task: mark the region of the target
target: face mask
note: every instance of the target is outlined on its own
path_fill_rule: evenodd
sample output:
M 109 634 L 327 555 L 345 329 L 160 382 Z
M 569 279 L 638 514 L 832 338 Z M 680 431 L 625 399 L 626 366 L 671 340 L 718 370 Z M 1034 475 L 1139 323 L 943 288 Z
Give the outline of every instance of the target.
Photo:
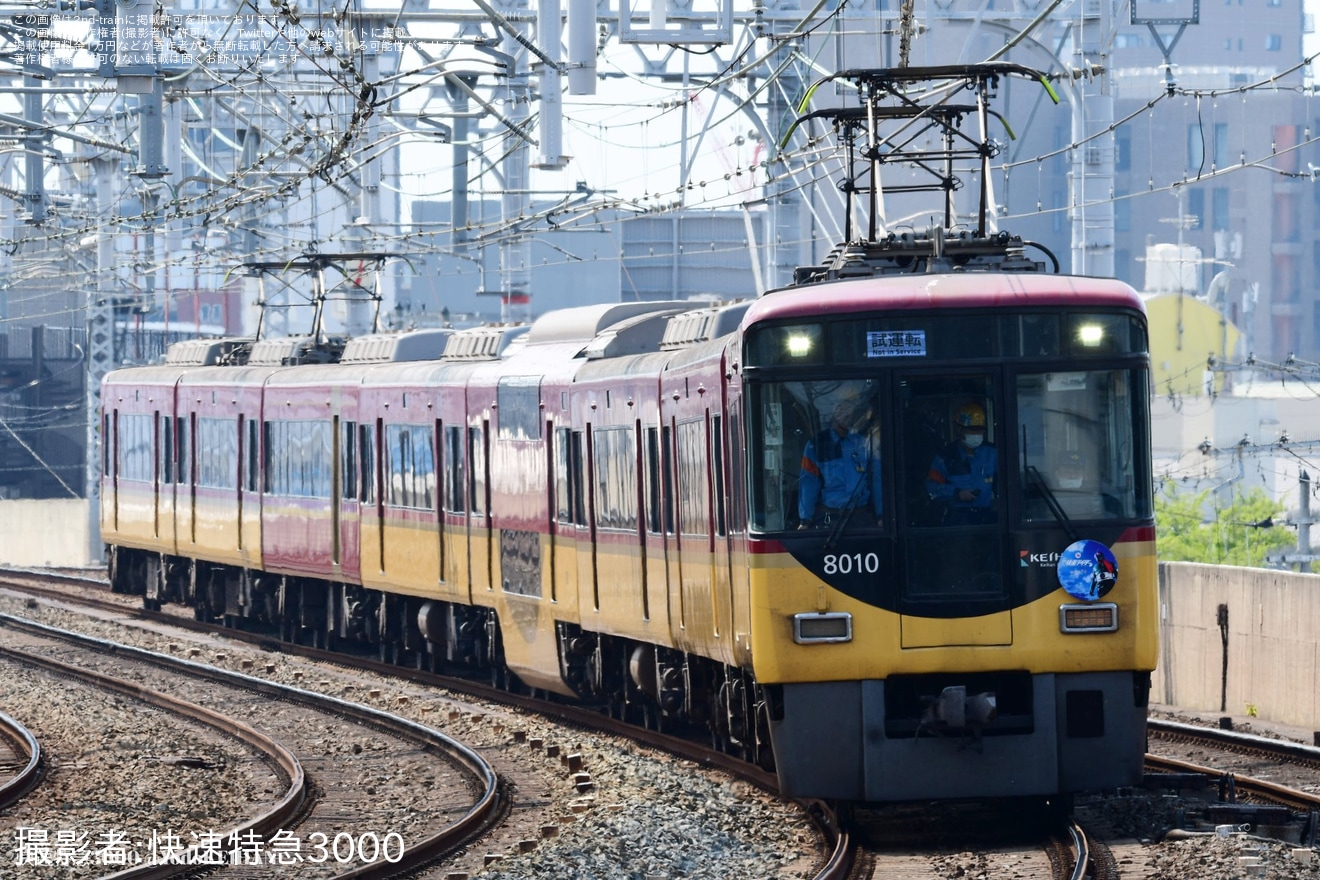
M 1059 488 L 1067 490 L 1076 490 L 1082 488 L 1083 478 L 1078 477 L 1074 478 L 1058 478 L 1058 484 Z
M 981 446 L 984 438 L 984 434 L 968 434 L 964 436 L 963 442 L 966 447 L 970 449 L 974 449 Z

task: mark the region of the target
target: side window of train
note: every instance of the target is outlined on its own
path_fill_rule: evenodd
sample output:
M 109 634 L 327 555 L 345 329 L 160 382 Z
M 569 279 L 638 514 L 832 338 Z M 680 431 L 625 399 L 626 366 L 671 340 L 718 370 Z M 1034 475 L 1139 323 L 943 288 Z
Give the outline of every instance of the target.
M 463 428 L 459 426 L 446 426 L 444 430 L 444 460 L 446 468 L 445 491 L 445 509 L 452 513 L 466 513 L 465 494 L 467 486 L 463 437 Z
M 176 478 L 178 483 L 193 483 L 193 444 L 187 428 L 187 416 L 181 416 L 174 420 L 174 443 L 179 451 L 176 457 Z
M 247 420 L 246 478 L 245 489 L 250 492 L 256 492 L 259 486 L 260 464 L 260 449 L 259 445 L 260 425 L 256 419 Z
M 112 422 L 111 410 L 103 413 L 101 424 L 101 465 L 103 477 L 112 477 L 111 464 L 113 460 L 113 436 L 111 428 Z
M 434 505 L 435 475 L 432 439 L 429 426 L 391 425 L 386 427 L 386 469 L 388 473 L 386 503 L 391 506 L 418 509 L 432 509 Z
M 571 453 L 570 440 L 571 432 L 569 428 L 556 428 L 554 435 L 554 453 L 556 512 L 556 522 L 566 525 L 573 524 L 574 500 L 576 491 L 575 484 L 575 474 L 571 466 Z
M 196 446 L 197 450 L 197 485 L 201 487 L 235 489 L 238 472 L 238 435 L 237 419 L 205 417 L 197 420 Z
M 120 479 L 134 481 L 149 482 L 153 479 L 152 416 L 141 414 L 127 414 L 119 413 L 118 418 L 117 471 Z
M 588 520 L 585 487 L 586 483 L 585 436 L 584 431 L 574 430 L 571 435 L 570 464 L 571 481 L 573 488 L 572 501 L 573 521 L 580 526 L 585 526 L 589 524 Z
M 678 466 L 679 524 L 681 532 L 688 535 L 708 535 L 710 520 L 709 489 L 707 482 L 708 448 L 705 419 L 678 423 Z
M 374 435 L 371 424 L 359 424 L 358 429 L 359 442 L 357 446 L 360 476 L 358 500 L 364 504 L 374 504 L 376 499 L 376 476 Z
M 724 442 L 723 425 L 723 418 L 717 415 L 712 417 L 711 440 L 711 454 L 713 489 L 714 496 L 716 535 L 724 537 L 727 533 L 727 512 L 725 492 Z
M 665 533 L 673 535 L 676 528 L 675 503 L 675 475 L 673 431 L 670 425 L 663 425 L 661 431 L 660 451 L 661 467 L 663 525 Z
M 660 534 L 663 526 L 662 517 L 662 496 L 660 462 L 659 429 L 653 426 L 645 429 L 645 446 L 644 450 L 646 515 L 647 532 L 651 534 Z
M 355 423 L 350 421 L 342 421 L 340 425 L 340 467 L 339 500 L 356 500 L 358 496 L 358 463 L 356 447 L 357 428 Z
M 611 427 L 594 429 L 597 526 L 602 528 L 635 530 L 637 525 L 637 482 L 635 437 L 633 427 Z
M 167 415 L 161 419 L 158 415 L 161 432 L 161 442 L 159 447 L 160 469 L 160 483 L 169 484 L 174 482 L 174 441 L 172 427 L 172 420 Z
M 470 513 L 475 516 L 485 515 L 487 483 L 485 433 L 482 427 L 468 427 L 468 456 L 470 464 L 468 471 L 470 506 Z

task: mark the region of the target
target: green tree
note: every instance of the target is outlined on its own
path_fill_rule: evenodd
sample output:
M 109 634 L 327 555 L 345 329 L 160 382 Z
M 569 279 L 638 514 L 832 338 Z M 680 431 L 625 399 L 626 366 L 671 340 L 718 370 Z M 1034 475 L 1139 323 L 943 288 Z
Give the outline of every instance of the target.
M 1297 536 L 1289 527 L 1276 524 L 1276 519 L 1284 511 L 1283 504 L 1274 501 L 1260 488 L 1235 493 L 1229 506 L 1216 508 L 1209 489 L 1191 495 L 1180 491 L 1174 481 L 1168 480 L 1162 484 L 1156 498 L 1157 554 L 1163 561 L 1184 561 L 1254 567 L 1263 567 L 1267 556 L 1295 546 Z

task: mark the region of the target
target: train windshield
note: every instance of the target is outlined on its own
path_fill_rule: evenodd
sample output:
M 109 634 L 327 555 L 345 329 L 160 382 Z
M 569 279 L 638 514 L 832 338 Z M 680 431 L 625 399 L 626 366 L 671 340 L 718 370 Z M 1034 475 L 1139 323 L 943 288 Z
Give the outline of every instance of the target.
M 896 526 L 914 537 L 928 533 L 938 547 L 943 540 L 930 531 L 958 528 L 964 549 L 984 538 L 987 556 L 997 552 L 998 532 L 1011 521 L 1030 526 L 1071 529 L 1074 522 L 1146 519 L 1151 515 L 1149 476 L 1140 451 L 1148 441 L 1141 415 L 1146 406 L 1146 371 L 1139 369 L 1042 370 L 1023 368 L 912 373 L 886 370 L 872 377 L 756 382 L 750 385 L 751 525 L 755 531 L 794 531 L 823 528 L 852 532 Z
M 1144 382 L 1137 392 L 1132 372 L 1124 370 L 1098 370 L 1094 371 L 1023 373 L 1016 377 L 1020 480 L 1024 493 L 1022 517 L 1028 522 L 1064 518 L 1085 520 L 1148 517 L 1150 505 L 1147 480 L 1138 479 L 1134 454 L 1134 403 L 1144 402 Z
M 753 525 L 756 530 L 875 528 L 884 521 L 884 496 L 880 452 L 885 428 L 876 381 L 869 379 L 834 379 L 830 380 L 770 382 L 760 385 L 754 412 Z

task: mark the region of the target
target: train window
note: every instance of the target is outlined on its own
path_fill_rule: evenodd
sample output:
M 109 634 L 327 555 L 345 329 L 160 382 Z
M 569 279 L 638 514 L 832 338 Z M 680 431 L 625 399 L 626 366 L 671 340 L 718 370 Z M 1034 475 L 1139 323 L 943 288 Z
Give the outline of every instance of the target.
M 445 430 L 445 449 L 444 458 L 447 469 L 445 484 L 446 492 L 445 510 L 454 513 L 466 513 L 465 494 L 467 483 L 463 438 L 463 430 L 461 426 L 447 426 Z
M 470 464 L 468 471 L 470 506 L 470 513 L 475 516 L 483 516 L 486 509 L 486 495 L 487 483 L 485 433 L 481 427 L 469 427 L 468 432 L 468 456 Z
M 264 427 L 265 441 L 265 490 L 268 494 L 288 497 L 331 498 L 331 463 L 333 459 L 332 428 L 330 421 L 316 420 L 281 420 L 266 422 Z
M 874 528 L 882 521 L 884 506 L 881 453 L 883 428 L 877 382 L 870 379 L 835 379 L 824 381 L 758 382 L 749 385 L 748 453 L 752 503 L 751 527 L 759 531 L 834 527 L 844 520 L 850 528 Z
M 251 492 L 256 492 L 260 484 L 259 479 L 259 425 L 257 421 L 254 419 L 247 422 L 246 476 L 245 489 Z
M 989 376 L 973 375 L 903 378 L 899 387 L 903 425 L 903 490 L 908 524 L 916 527 L 967 526 L 995 524 L 1000 508 L 1001 484 L 999 478 L 1000 441 L 994 383 Z
M 153 479 L 152 417 L 148 415 L 120 413 L 118 419 L 118 478 L 124 480 L 149 482 Z
M 663 528 L 661 500 L 663 494 L 661 484 L 659 437 L 658 428 L 652 426 L 646 428 L 645 436 L 646 519 L 648 532 L 652 534 L 660 534 Z
M 715 506 L 715 523 L 717 536 L 725 536 L 727 533 L 724 467 L 724 453 L 723 420 L 721 416 L 712 416 L 711 446 L 711 455 L 713 478 L 713 490 Z
M 663 425 L 661 431 L 661 450 L 660 454 L 661 468 L 663 516 L 663 525 L 665 533 L 674 535 L 676 526 L 674 497 L 675 489 L 675 471 L 673 451 L 673 429 L 668 425 Z
M 1145 402 L 1145 374 L 1127 369 L 1023 374 L 1016 377 L 1017 403 L 1020 438 L 1021 479 L 1024 495 L 1023 516 L 1026 521 L 1082 520 L 1143 517 L 1149 514 L 1148 482 L 1139 456 L 1133 455 L 1144 440 L 1134 436 L 1135 414 Z
M 112 477 L 111 467 L 113 446 L 113 435 L 111 429 L 111 415 L 109 411 L 102 414 L 101 425 L 101 465 L 103 477 Z
M 557 428 L 555 432 L 554 452 L 556 512 L 556 522 L 567 525 L 573 523 L 574 474 L 570 464 L 570 428 Z
M 635 530 L 637 526 L 637 477 L 635 435 L 632 427 L 597 428 L 593 433 L 595 459 L 596 503 L 597 526 L 601 528 Z
M 179 417 L 177 425 L 177 441 L 179 453 L 179 461 L 178 470 L 180 482 L 192 484 L 194 482 L 192 442 L 190 431 L 191 417 Z
M 537 439 L 541 437 L 541 413 L 538 376 L 513 376 L 500 379 L 497 388 L 497 414 L 498 436 L 499 440 Z
M 681 533 L 689 535 L 708 535 L 710 518 L 709 489 L 707 480 L 708 458 L 708 442 L 706 434 L 706 423 L 704 419 L 680 423 L 677 427 L 678 435 L 679 526 Z
M 173 429 L 173 419 L 166 415 L 161 421 L 162 441 L 160 447 L 161 475 L 161 483 L 166 484 L 174 482 L 175 459 Z
M 572 441 L 570 455 L 571 482 L 573 495 L 572 499 L 574 522 L 582 527 L 588 525 L 588 521 L 586 505 L 586 494 L 583 488 L 586 483 L 585 477 L 584 432 L 575 429 L 572 433 Z
M 222 418 L 198 418 L 197 423 L 196 446 L 197 450 L 197 485 L 202 487 L 236 489 L 238 474 L 238 445 L 237 424 L 235 420 Z
M 376 499 L 376 478 L 374 433 L 370 424 L 362 424 L 358 426 L 359 438 L 358 448 L 360 480 L 359 485 L 359 501 L 365 504 L 374 504 Z
M 341 443 L 340 454 L 340 464 L 341 472 L 340 477 L 339 496 L 340 500 L 356 500 L 358 496 L 358 467 L 356 445 L 357 428 L 355 422 L 345 421 L 340 424 Z
M 433 509 L 436 479 L 431 431 L 429 426 L 390 425 L 385 428 L 384 468 L 386 476 L 385 501 L 388 506 L 417 509 Z

